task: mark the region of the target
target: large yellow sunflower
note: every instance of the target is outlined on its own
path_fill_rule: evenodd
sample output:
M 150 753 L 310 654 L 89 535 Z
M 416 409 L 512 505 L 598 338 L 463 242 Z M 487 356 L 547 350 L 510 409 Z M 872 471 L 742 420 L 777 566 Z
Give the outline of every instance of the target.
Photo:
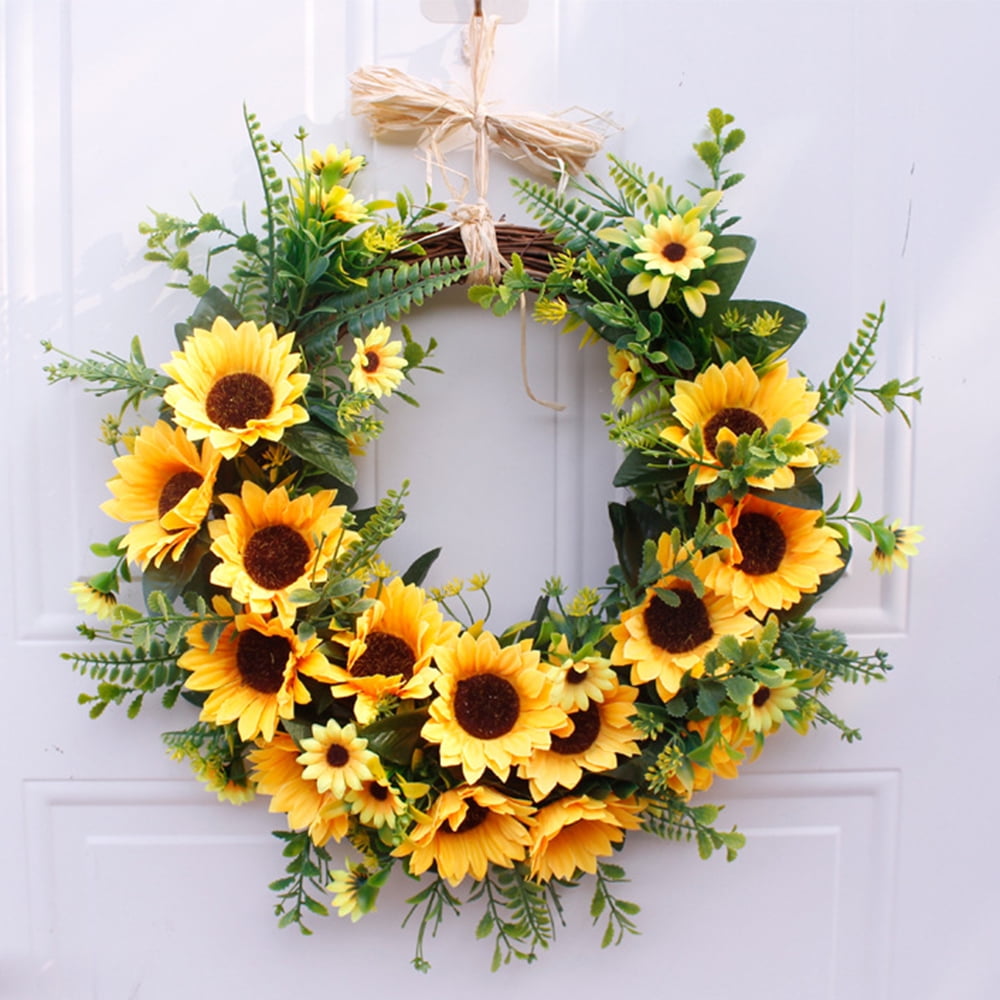
M 610 795 L 603 800 L 584 796 L 571 796 L 559 799 L 539 810 L 535 815 L 532 827 L 532 841 L 529 855 L 531 876 L 539 881 L 547 881 L 552 878 L 572 879 L 577 871 L 595 874 L 598 857 L 611 855 L 615 845 L 623 841 L 627 830 L 638 829 L 641 825 L 638 815 L 644 804 L 633 797 L 625 799 Z
M 243 322 L 235 329 L 223 317 L 216 317 L 211 330 L 198 328 L 184 341 L 183 350 L 172 354 L 173 360 L 162 367 L 176 382 L 164 391 L 164 401 L 174 409 L 176 423 L 183 427 L 192 441 L 207 438 L 224 457 L 233 458 L 244 445 L 254 445 L 260 438 L 277 441 L 288 427 L 309 420 L 306 410 L 294 401 L 302 395 L 309 380 L 308 374 L 294 372 L 299 367 L 300 355 L 292 352 L 294 334 L 289 333 L 279 338 L 272 323 L 260 329 L 252 322 Z
M 128 559 L 144 570 L 150 562 L 159 567 L 166 558 L 179 559 L 207 516 L 211 503 L 215 479 L 221 457 L 209 441 L 203 442 L 201 453 L 181 429 L 172 427 L 163 420 L 143 428 L 135 439 L 132 453 L 121 456 L 113 462 L 119 475 L 107 482 L 114 497 L 100 505 L 104 512 L 120 521 L 135 522 L 124 538 Z
M 424 738 L 440 746 L 440 761 L 445 766 L 461 766 L 467 782 L 477 781 L 487 768 L 505 781 L 512 766 L 526 762 L 535 749 L 550 747 L 553 730 L 567 728 L 567 713 L 551 703 L 551 682 L 527 640 L 501 648 L 496 638 L 486 631 L 476 637 L 466 632 L 450 645 L 439 647 L 435 659 L 441 672 L 435 683 L 438 695 L 430 704 L 430 718 L 421 731 Z
M 396 578 L 384 583 L 377 581 L 367 590 L 366 597 L 374 602 L 356 619 L 354 631 L 337 634 L 334 638 L 348 647 L 346 666 L 334 665 L 335 682 L 331 692 L 337 697 L 357 696 L 353 714 L 365 726 L 375 719 L 380 700 L 390 697 L 410 699 L 431 697 L 431 682 L 438 674 L 431 661 L 436 647 L 454 640 L 460 630 L 458 623 L 445 621 L 436 602 L 429 600 L 421 588 Z
M 311 839 L 321 847 L 331 839 L 339 841 L 348 833 L 350 821 L 349 806 L 329 793 L 319 791 L 316 782 L 303 778 L 304 766 L 297 761 L 300 750 L 291 737 L 284 733 L 278 733 L 273 741 L 250 752 L 249 759 L 254 768 L 253 777 L 258 793 L 270 795 L 269 812 L 286 812 L 290 830 L 308 829 Z
M 823 512 L 788 507 L 748 495 L 737 503 L 725 501 L 722 505 L 728 519 L 719 531 L 731 539 L 732 548 L 722 550 L 706 574 L 706 581 L 716 592 L 730 593 L 736 603 L 747 606 L 754 615 L 762 616 L 769 610 L 786 610 L 798 602 L 802 595 L 816 592 L 822 575 L 836 571 L 843 566 L 837 534 L 831 527 L 817 524 Z
M 601 701 L 591 701 L 587 708 L 570 711 L 569 718 L 574 730 L 567 736 L 553 736 L 550 749 L 537 749 L 518 771 L 518 775 L 529 780 L 532 797 L 539 802 L 558 785 L 569 790 L 575 787 L 584 773 L 611 770 L 616 768 L 618 755 L 631 756 L 640 751 L 635 741 L 643 737 L 630 721 L 635 713 L 636 688 L 616 684 L 612 691 L 605 693 Z
M 660 697 L 666 702 L 676 694 L 685 675 L 700 676 L 704 669 L 703 658 L 725 635 L 750 636 L 756 623 L 730 595 L 706 584 L 719 557 L 716 553 L 705 558 L 700 552 L 690 553 L 686 547 L 675 553 L 669 534 L 663 534 L 659 541 L 657 555 L 665 574 L 683 559 L 687 559 L 689 567 L 705 586 L 703 595 L 699 597 L 688 580 L 667 575 L 648 591 L 642 603 L 623 612 L 618 623 L 611 630 L 616 643 L 610 658 L 614 665 L 631 665 L 631 682 L 637 685 L 654 680 Z M 673 606 L 658 595 L 660 590 L 670 590 L 679 602 Z
M 334 505 L 336 490 L 325 490 L 291 499 L 283 486 L 267 492 L 250 481 L 244 481 L 240 495 L 224 494 L 219 498 L 229 511 L 223 520 L 211 522 L 212 543 L 211 550 L 220 560 L 210 576 L 211 583 L 230 589 L 235 600 L 262 614 L 270 613 L 272 607 L 286 625 L 294 619 L 296 611 L 288 596 L 295 590 L 308 587 L 315 576 L 322 578 L 327 566 L 339 551 L 357 541 L 358 534 L 343 527 L 344 506 Z
M 464 785 L 445 792 L 435 800 L 426 817 L 411 829 L 406 840 L 392 852 L 396 857 L 409 857 L 409 872 L 418 876 L 434 865 L 439 875 L 456 887 L 467 874 L 478 880 L 484 879 L 489 863 L 507 868 L 524 858 L 532 837 L 525 823 L 530 823 L 534 808 L 529 803 L 509 797 L 488 786 Z
M 744 356 L 737 363 L 727 362 L 721 367 L 712 365 L 692 381 L 678 380 L 671 402 L 678 423 L 665 428 L 660 435 L 692 459 L 697 469 L 697 485 L 705 485 L 717 479 L 716 448 L 719 441 L 734 442 L 742 434 L 749 434 L 757 430 L 770 431 L 782 418 L 790 423 L 789 440 L 805 446 L 802 452 L 768 476 L 750 480 L 751 484 L 766 489 L 788 488 L 794 484 L 794 468 L 814 467 L 818 461 L 815 451 L 809 446 L 821 440 L 827 432 L 822 425 L 808 421 L 819 400 L 819 393 L 806 389 L 806 378 L 788 378 L 788 362 L 782 361 L 760 378 Z M 705 448 L 700 454 L 691 443 L 690 433 L 695 427 L 699 428 Z
M 295 704 L 308 703 L 312 699 L 301 679 L 302 675 L 329 682 L 329 663 L 319 650 L 320 638 L 301 639 L 276 618 L 265 619 L 257 614 L 236 615 L 224 628 L 216 641 L 205 635 L 205 623 L 195 624 L 185 636 L 189 647 L 178 660 L 178 665 L 192 674 L 184 682 L 190 690 L 210 692 L 202 708 L 200 720 L 222 725 L 236 721 L 241 739 L 250 740 L 260 735 L 266 740 L 273 739 L 279 719 L 292 718 Z M 227 616 L 233 613 L 225 599 L 216 597 L 213 602 L 216 612 Z
M 401 356 L 402 343 L 398 341 L 389 342 L 390 328 L 385 324 L 380 324 L 371 330 L 365 339 L 355 338 L 356 351 L 352 359 L 352 365 L 349 377 L 352 386 L 356 392 L 368 392 L 378 398 L 384 395 L 388 396 L 403 381 L 406 364 L 405 358 Z

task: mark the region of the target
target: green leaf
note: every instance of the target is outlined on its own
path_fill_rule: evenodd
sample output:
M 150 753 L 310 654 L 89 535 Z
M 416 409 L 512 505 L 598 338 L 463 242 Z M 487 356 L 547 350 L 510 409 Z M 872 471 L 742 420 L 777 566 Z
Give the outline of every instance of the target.
M 332 431 L 309 424 L 304 424 L 287 428 L 282 438 L 282 442 L 295 455 L 349 485 L 353 485 L 356 478 L 356 470 L 351 459 L 346 439 Z
M 219 287 L 211 286 L 200 299 L 188 321 L 188 325 L 192 328 L 210 329 L 215 319 L 220 316 L 226 319 L 234 327 L 244 322 L 244 318 L 231 299 Z
M 682 371 L 686 372 L 695 368 L 696 364 L 695 359 L 689 348 L 679 340 L 671 340 L 665 345 L 665 349 L 671 361 Z
M 418 586 L 422 584 L 430 568 L 439 556 L 442 548 L 438 547 L 428 551 L 413 561 L 401 577 L 404 584 L 413 584 Z
M 752 679 L 744 676 L 735 676 L 724 679 L 723 683 L 730 699 L 737 704 L 742 704 L 748 701 L 755 692 L 757 685 Z
M 492 932 L 494 925 L 494 920 L 491 914 L 488 912 L 483 915 L 476 928 L 475 935 L 477 939 L 482 939 L 486 937 Z

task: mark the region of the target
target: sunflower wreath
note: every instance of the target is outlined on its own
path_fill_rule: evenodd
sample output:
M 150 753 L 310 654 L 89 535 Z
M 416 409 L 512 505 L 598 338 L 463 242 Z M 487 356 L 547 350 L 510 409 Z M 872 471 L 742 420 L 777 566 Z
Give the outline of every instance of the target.
M 700 855 L 737 854 L 743 835 L 716 827 L 719 807 L 694 800 L 718 778 L 733 779 L 783 722 L 801 732 L 823 723 L 858 737 L 824 701 L 835 682 L 883 679 L 887 653 L 861 654 L 807 613 L 848 564 L 851 530 L 871 545 L 875 570 L 905 566 L 920 538 L 919 529 L 861 515 L 861 498 L 825 507 L 818 475 L 837 458 L 823 443 L 828 423 L 855 401 L 904 415 L 900 401 L 920 398 L 917 380 L 867 385 L 883 313 L 869 315 L 828 379 L 816 385 L 790 373 L 784 354 L 806 327 L 803 313 L 777 302 L 738 299 L 734 291 L 754 248 L 719 202 L 743 178 L 725 165 L 745 136 L 716 108 L 708 114 L 708 137 L 694 145 L 710 181 L 684 196 L 644 169 L 612 157 L 606 182 L 589 176 L 564 193 L 528 180 L 514 185 L 554 248 L 543 267 L 528 268 L 516 253 L 501 283 L 472 286 L 469 297 L 500 315 L 532 293 L 535 317 L 608 342 L 614 406 L 603 419 L 625 456 L 613 484 L 630 494 L 609 508 L 617 560 L 603 585 L 569 596 L 557 577 L 546 582 L 528 620 L 500 633 L 474 621 L 464 594 L 486 588 L 485 576 L 427 591 L 421 587 L 436 551 L 397 574 L 380 559 L 381 546 L 402 524 L 406 485 L 361 510 L 351 458 L 382 431 L 383 402 L 429 364 L 435 344 L 393 337 L 388 323 L 469 272 L 458 256 L 421 255 L 421 236 L 433 231 L 438 204 L 417 204 L 405 190 L 392 202 L 365 202 L 352 193 L 364 159 L 333 147 L 290 156 L 245 116 L 264 189 L 263 233 L 232 229 L 210 212 L 193 221 L 158 213 L 142 227 L 149 250 L 199 302 L 176 331 L 180 349 L 160 368 L 148 367 L 137 339 L 128 356 L 63 357 L 47 369 L 51 381 L 82 379 L 94 393 L 123 393 L 122 408 L 103 423 L 103 436 L 117 454 L 104 511 L 129 530 L 91 550 L 111 567 L 73 585 L 81 608 L 99 621 L 78 629 L 96 648 L 63 655 L 97 687 L 79 697 L 95 718 L 113 703 L 134 717 L 154 691 L 166 706 L 199 706 L 198 720 L 163 736 L 168 750 L 223 800 L 240 803 L 261 795 L 288 821 L 279 837 L 288 871 L 271 885 L 282 926 L 334 909 L 355 919 L 372 910 L 393 867 L 423 881 L 409 902 L 417 928 L 415 967 L 426 970 L 425 942 L 447 913 L 468 903 L 477 912 L 476 936 L 494 938 L 493 965 L 535 957 L 554 937 L 562 892 L 589 881 L 605 947 L 636 931 L 636 905 L 617 896 L 626 874 L 612 859 L 632 830 L 696 842 Z M 213 286 L 207 269 L 220 253 L 232 260 L 227 284 Z M 358 857 L 336 871 L 330 842 L 348 841 Z M 139 568 L 144 607 L 125 603 L 132 565 Z M 125 414 L 158 406 L 155 422 L 125 428 Z M 192 247 L 210 241 L 202 270 L 194 269 Z

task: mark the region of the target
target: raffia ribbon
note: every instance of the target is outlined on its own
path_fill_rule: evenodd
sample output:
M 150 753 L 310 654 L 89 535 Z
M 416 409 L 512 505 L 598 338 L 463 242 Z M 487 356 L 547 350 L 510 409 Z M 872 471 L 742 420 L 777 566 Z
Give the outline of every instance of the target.
M 498 247 L 495 223 L 487 201 L 489 178 L 489 146 L 491 142 L 512 161 L 526 163 L 549 174 L 554 172 L 561 178 L 580 172 L 601 146 L 604 138 L 590 127 L 551 116 L 532 114 L 510 115 L 490 113 L 483 101 L 494 51 L 499 17 L 484 17 L 478 2 L 467 30 L 465 54 L 472 73 L 472 101 L 466 101 L 398 69 L 379 66 L 362 67 L 351 76 L 353 114 L 367 117 L 373 136 L 391 132 L 420 130 L 419 145 L 426 150 L 429 171 L 436 165 L 458 204 L 452 212 L 472 268 L 472 283 L 499 281 L 508 265 Z M 466 128 L 473 133 L 473 168 L 476 202 L 467 203 L 468 179 L 458 193 L 450 181 L 443 150 Z M 534 402 L 555 410 L 565 409 L 562 404 L 539 399 L 530 388 L 527 371 L 527 308 L 523 295 L 521 301 L 521 357 L 522 379 L 526 393 Z
M 362 67 L 352 75 L 353 113 L 367 117 L 374 137 L 387 132 L 421 130 L 419 143 L 450 185 L 442 149 L 465 128 L 473 132 L 473 166 L 476 201 L 459 205 L 452 211 L 474 270 L 471 281 L 482 283 L 501 278 L 505 263 L 497 245 L 494 221 L 486 199 L 489 180 L 489 143 L 493 144 L 509 158 L 561 176 L 581 172 L 602 144 L 602 136 L 590 127 L 551 116 L 531 114 L 512 115 L 491 113 L 483 101 L 493 55 L 499 18 L 474 14 L 468 27 L 466 50 L 472 77 L 472 101 L 465 100 L 395 68 L 377 66 Z M 465 201 L 467 187 L 455 200 Z

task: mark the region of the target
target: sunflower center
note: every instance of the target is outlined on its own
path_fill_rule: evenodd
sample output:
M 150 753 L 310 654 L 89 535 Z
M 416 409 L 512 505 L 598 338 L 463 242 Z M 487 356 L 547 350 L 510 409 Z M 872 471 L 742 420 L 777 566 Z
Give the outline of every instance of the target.
M 573 685 L 582 683 L 586 680 L 588 672 L 586 669 L 580 670 L 570 667 L 567 672 L 565 679 L 566 683 Z
M 742 553 L 742 561 L 734 567 L 749 575 L 763 575 L 775 572 L 781 564 L 787 548 L 786 538 L 779 524 L 771 517 L 758 513 L 749 513 L 741 516 L 733 533 Z
M 705 425 L 703 431 L 704 442 L 708 450 L 714 455 L 719 432 L 725 427 L 738 437 L 743 434 L 750 434 L 757 430 L 767 430 L 767 426 L 757 414 L 744 408 L 734 407 L 727 407 L 717 412 Z
M 192 489 L 196 489 L 202 485 L 203 479 L 199 474 L 191 470 L 184 470 L 173 475 L 166 483 L 160 493 L 158 501 L 158 517 L 162 517 L 169 511 Z
M 520 711 L 520 701 L 516 690 L 510 682 L 497 675 L 487 673 L 472 676 L 459 681 L 456 687 L 454 702 L 454 715 L 460 726 L 473 737 L 480 739 L 493 739 L 504 735 L 514 727 Z
M 380 362 L 380 357 L 378 353 L 372 349 L 366 352 L 364 364 L 363 362 L 362 369 L 367 373 L 373 373 L 379 368 Z
M 254 533 L 247 544 L 243 557 L 244 566 L 251 579 L 265 590 L 280 591 L 302 576 L 310 557 L 310 547 L 304 538 L 288 525 L 278 524 L 262 528 Z
M 338 768 L 346 765 L 349 759 L 349 753 L 346 747 L 340 744 L 330 744 L 326 751 L 325 758 L 328 764 L 332 767 Z
M 573 732 L 567 737 L 552 736 L 551 750 L 562 755 L 575 755 L 583 752 L 590 748 L 596 740 L 600 730 L 601 720 L 597 703 L 591 702 L 587 709 L 571 713 L 570 717 L 575 726 Z
M 274 694 L 278 692 L 284 680 L 284 674 L 291 651 L 289 640 L 283 635 L 266 635 L 251 628 L 239 633 L 236 654 L 236 663 L 244 684 L 263 694 Z
M 663 247 L 662 256 L 671 262 L 677 262 L 683 259 L 686 255 L 687 249 L 683 244 L 676 242 L 670 242 Z
M 255 374 L 247 372 L 237 372 L 225 375 L 217 380 L 206 397 L 206 413 L 211 422 L 222 428 L 246 428 L 250 420 L 266 418 L 270 413 L 274 402 L 274 394 L 268 383 Z
M 754 706 L 759 708 L 766 704 L 770 697 L 771 691 L 767 686 L 761 685 L 754 694 L 752 699 Z
M 384 801 L 388 798 L 389 790 L 385 785 L 373 782 L 369 785 L 368 790 L 369 795 L 374 799 L 378 801 Z
M 473 800 L 467 800 L 467 810 L 464 819 L 454 831 L 457 834 L 469 832 L 479 826 L 485 821 L 489 814 L 489 810 Z M 445 830 L 449 830 L 446 825 Z
M 366 649 L 355 661 L 350 669 L 351 676 L 360 677 L 375 675 L 393 676 L 402 675 L 407 682 L 412 676 L 415 657 L 409 645 L 399 637 L 386 632 L 374 631 L 365 638 Z
M 702 600 L 688 589 L 671 590 L 679 600 L 679 604 L 671 606 L 657 596 L 652 598 L 644 612 L 644 620 L 650 641 L 661 649 L 674 654 L 687 652 L 712 638 L 713 632 L 707 610 Z

